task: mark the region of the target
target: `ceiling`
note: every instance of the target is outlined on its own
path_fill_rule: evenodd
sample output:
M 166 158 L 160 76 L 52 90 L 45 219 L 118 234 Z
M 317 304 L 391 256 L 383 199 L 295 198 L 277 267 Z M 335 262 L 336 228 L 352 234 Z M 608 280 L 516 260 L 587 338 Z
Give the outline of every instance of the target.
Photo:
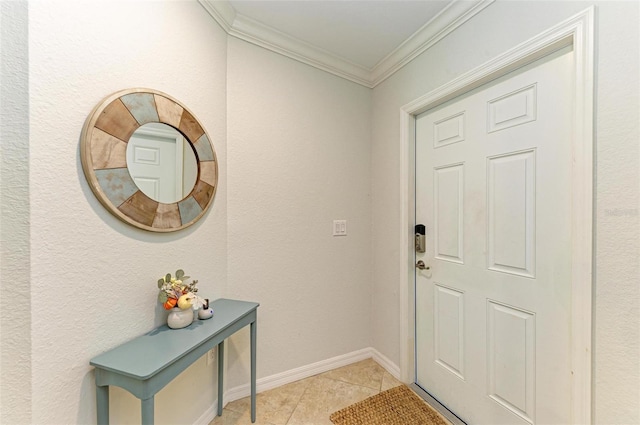
M 231 5 L 238 13 L 274 28 L 302 41 L 327 51 L 337 56 L 366 68 L 371 69 L 405 40 L 437 15 L 452 0 L 440 1 L 316 1 L 258 1 L 230 0 Z
M 228 34 L 263 47 L 369 87 L 374 87 L 432 45 L 494 1 L 490 0 L 198 0 Z

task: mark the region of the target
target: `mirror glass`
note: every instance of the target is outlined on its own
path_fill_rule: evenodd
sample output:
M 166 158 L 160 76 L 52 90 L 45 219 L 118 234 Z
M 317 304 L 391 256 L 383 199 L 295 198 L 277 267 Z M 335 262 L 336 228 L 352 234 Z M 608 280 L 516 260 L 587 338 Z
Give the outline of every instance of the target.
M 156 201 L 169 204 L 181 201 L 189 195 L 196 183 L 198 172 L 198 166 L 193 147 L 178 130 L 168 125 L 162 123 L 152 122 L 139 127 L 128 140 L 126 151 L 126 163 L 131 177 L 139 189 L 146 195 Z

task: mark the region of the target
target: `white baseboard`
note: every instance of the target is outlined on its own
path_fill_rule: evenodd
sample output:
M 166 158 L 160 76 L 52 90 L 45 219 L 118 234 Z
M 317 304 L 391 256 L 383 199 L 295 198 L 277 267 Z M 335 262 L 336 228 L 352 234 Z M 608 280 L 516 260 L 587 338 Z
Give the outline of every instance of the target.
M 400 376 L 400 370 L 399 366 L 392 362 L 389 358 L 385 356 L 374 348 L 370 348 L 372 355 L 373 360 L 379 364 L 389 373 L 395 378 L 401 381 Z
M 366 359 L 371 358 L 378 363 L 393 376 L 398 380 L 400 376 L 400 367 L 394 363 L 376 349 L 370 347 L 349 353 L 269 376 L 258 379 L 256 385 L 258 393 L 322 373 Z M 223 398 L 225 404 L 246 397 L 250 395 L 250 384 L 245 384 L 226 390 Z M 215 401 L 210 408 L 206 410 L 193 425 L 207 425 L 214 419 L 217 412 L 217 401 Z
M 207 425 L 212 421 L 213 421 L 217 414 L 217 404 L 218 406 L 217 399 L 194 423 L 194 425 Z
M 258 393 L 319 374 L 333 369 L 351 364 L 372 357 L 371 348 L 367 348 L 324 360 L 304 366 L 266 377 L 258 379 L 256 383 Z M 225 393 L 225 401 L 233 401 L 250 395 L 250 384 L 248 383 L 227 390 Z

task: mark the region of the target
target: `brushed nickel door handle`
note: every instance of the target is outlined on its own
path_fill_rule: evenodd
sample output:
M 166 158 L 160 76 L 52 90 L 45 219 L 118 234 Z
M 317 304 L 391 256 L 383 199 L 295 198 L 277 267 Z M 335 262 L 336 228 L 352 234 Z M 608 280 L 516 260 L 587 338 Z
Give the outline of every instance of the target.
M 415 266 L 419 269 L 422 270 L 430 270 L 430 267 L 425 265 L 424 261 L 420 260 L 418 261 L 417 262 Z

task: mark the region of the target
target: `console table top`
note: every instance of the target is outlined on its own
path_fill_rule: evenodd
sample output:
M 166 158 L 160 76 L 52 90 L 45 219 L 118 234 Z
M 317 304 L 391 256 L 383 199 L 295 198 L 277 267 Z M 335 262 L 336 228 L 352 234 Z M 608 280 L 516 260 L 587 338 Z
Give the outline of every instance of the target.
M 226 328 L 234 324 L 257 309 L 259 303 L 226 299 L 217 299 L 209 304 L 214 311 L 213 317 L 206 320 L 195 320 L 190 326 L 180 329 L 171 329 L 164 325 L 106 352 L 95 357 L 89 362 L 92 366 L 141 380 L 148 379 L 169 366 L 186 354 L 210 339 L 224 332 Z

